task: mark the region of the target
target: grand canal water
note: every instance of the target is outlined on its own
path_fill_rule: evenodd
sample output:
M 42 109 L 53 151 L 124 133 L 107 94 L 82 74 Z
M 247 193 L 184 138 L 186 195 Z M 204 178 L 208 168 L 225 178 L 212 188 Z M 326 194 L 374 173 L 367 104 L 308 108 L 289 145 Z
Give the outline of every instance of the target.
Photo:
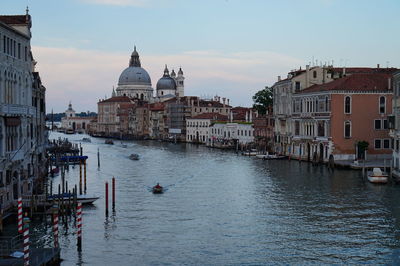
M 393 185 L 375 186 L 363 180 L 359 172 L 346 170 L 329 171 L 323 166 L 314 167 L 309 164 L 296 161 L 263 161 L 201 146 L 144 141 L 136 142 L 124 142 L 126 149 L 117 140 L 114 145 L 105 145 L 103 139 L 92 138 L 92 143 L 82 143 L 84 154 L 89 156 L 88 165 L 88 194 L 96 194 L 102 197 L 93 207 L 85 207 L 83 218 L 83 250 L 79 254 L 76 249 L 76 237 L 72 226 L 67 230 L 61 226 L 60 243 L 62 250 L 63 265 L 246 265 L 279 264 L 341 264 L 345 263 L 400 264 L 400 186 Z M 105 218 L 104 181 L 111 181 L 112 176 L 116 176 L 117 184 L 116 211 Z M 33 226 L 33 231 L 42 243 L 51 244 L 51 228 L 36 222 Z M 65 176 L 70 185 L 77 183 L 79 176 L 79 166 L 71 169 Z M 154 195 L 147 190 L 157 182 L 169 188 L 165 194 Z M 75 143 L 84 136 L 53 133 L 52 138 L 67 137 Z M 141 155 L 140 161 L 128 160 L 129 153 L 137 153 Z M 99 147 L 101 155 L 101 166 L 98 170 L 96 155 Z M 60 177 L 55 177 L 54 187 L 58 184 Z

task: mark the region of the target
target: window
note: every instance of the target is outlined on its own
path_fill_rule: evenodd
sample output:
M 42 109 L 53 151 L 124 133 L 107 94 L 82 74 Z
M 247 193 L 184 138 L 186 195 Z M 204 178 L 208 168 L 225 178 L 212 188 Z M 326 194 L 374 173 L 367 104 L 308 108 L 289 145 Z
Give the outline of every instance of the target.
M 388 129 L 388 120 L 387 119 L 383 119 L 383 129 Z
M 351 138 L 351 123 L 350 121 L 346 121 L 344 127 L 345 127 L 344 132 L 344 137 L 347 138 Z
M 381 139 L 375 139 L 374 144 L 375 149 L 381 149 Z
M 295 84 L 295 91 L 300 91 L 301 87 L 301 86 L 300 82 L 296 81 Z
M 317 78 L 317 71 L 313 71 L 313 78 Z
M 390 139 L 384 139 L 383 142 L 383 148 L 388 149 L 390 148 Z
M 379 112 L 380 114 L 384 114 L 386 111 L 386 98 L 383 96 L 382 95 L 379 99 Z
M 328 101 L 328 97 L 325 97 L 325 111 L 329 111 Z
M 350 114 L 351 112 L 351 98 L 350 96 L 346 96 L 345 99 L 345 114 Z
M 325 121 L 318 121 L 318 136 L 322 137 L 325 136 Z
M 374 121 L 374 126 L 376 130 L 378 130 L 382 128 L 381 122 L 382 121 L 378 119 Z
M 299 121 L 295 121 L 295 135 L 300 135 L 300 125 Z

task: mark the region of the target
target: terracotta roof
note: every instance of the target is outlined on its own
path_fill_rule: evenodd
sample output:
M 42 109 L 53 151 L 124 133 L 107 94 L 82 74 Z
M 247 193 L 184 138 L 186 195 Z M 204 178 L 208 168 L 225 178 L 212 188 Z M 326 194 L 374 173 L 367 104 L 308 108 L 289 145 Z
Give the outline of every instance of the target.
M 28 23 L 26 20 L 26 15 L 4 15 L 0 16 L 0 21 L 6 24 L 12 24 L 10 25 L 19 24 L 28 24 L 30 20 L 30 16 L 29 14 Z
M 131 102 L 130 98 L 126 96 L 118 96 L 114 97 L 100 101 L 100 103 L 118 102 Z
M 222 115 L 218 113 L 203 113 L 188 119 L 205 119 L 220 120 L 226 120 L 229 118 L 225 115 Z
M 153 103 L 149 105 L 149 109 L 152 111 L 163 111 L 164 109 L 165 108 L 163 103 Z
M 398 69 L 396 68 L 377 68 L 359 67 L 347 67 L 345 68 L 346 74 L 366 73 L 392 73 L 396 71 Z M 332 70 L 335 72 L 339 72 L 343 73 L 343 68 L 333 67 L 335 68 L 328 68 L 328 70 Z
M 325 84 L 318 85 L 314 85 L 302 91 L 296 94 L 324 91 L 339 90 L 360 91 L 388 91 L 388 80 L 391 76 L 390 74 L 382 73 L 371 73 L 367 74 L 353 74 L 333 81 Z

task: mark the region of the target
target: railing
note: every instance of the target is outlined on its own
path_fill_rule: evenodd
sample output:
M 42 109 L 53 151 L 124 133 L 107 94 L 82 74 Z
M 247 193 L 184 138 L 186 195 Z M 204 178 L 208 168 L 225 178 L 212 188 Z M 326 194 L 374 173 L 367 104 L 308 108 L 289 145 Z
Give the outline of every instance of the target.
M 36 108 L 32 106 L 21 105 L 17 104 L 1 104 L 0 107 L 0 112 L 1 112 L 8 115 L 25 115 L 32 116 L 36 117 Z

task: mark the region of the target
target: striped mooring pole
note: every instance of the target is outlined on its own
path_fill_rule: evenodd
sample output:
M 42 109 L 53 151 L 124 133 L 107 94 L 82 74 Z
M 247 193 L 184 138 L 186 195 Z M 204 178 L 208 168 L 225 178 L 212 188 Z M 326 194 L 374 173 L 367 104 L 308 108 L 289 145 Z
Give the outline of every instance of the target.
M 18 199 L 18 231 L 21 235 L 23 232 L 23 216 L 22 203 L 22 199 L 20 196 Z
M 53 206 L 54 209 L 53 214 L 53 227 L 54 243 L 54 247 L 57 248 L 59 247 L 58 236 L 58 218 L 58 210 L 57 205 Z
M 81 251 L 82 243 L 82 204 L 83 203 L 79 202 L 77 204 L 77 245 L 78 251 Z
M 30 264 L 30 254 L 29 235 L 29 224 L 30 220 L 28 217 L 24 217 L 23 222 L 24 226 L 23 237 L 23 242 L 24 260 L 24 266 L 29 266 Z

